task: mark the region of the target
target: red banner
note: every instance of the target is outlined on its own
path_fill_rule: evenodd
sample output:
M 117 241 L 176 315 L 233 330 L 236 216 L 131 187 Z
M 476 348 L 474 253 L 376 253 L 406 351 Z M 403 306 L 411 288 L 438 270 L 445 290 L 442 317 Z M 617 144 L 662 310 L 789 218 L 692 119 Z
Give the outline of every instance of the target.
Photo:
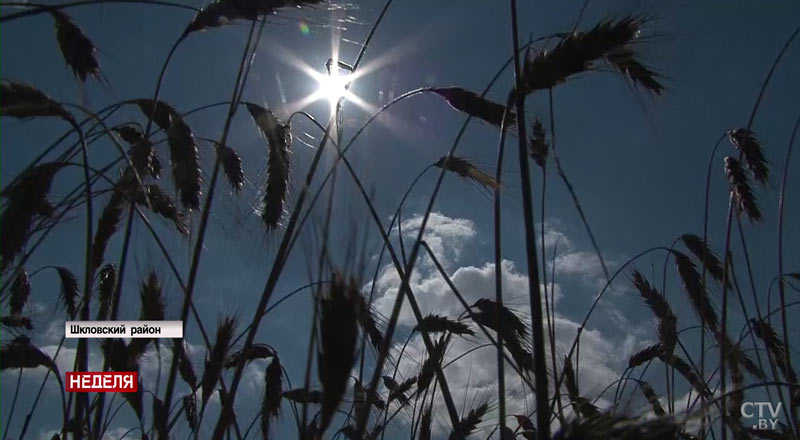
M 136 392 L 138 389 L 138 376 L 137 372 L 66 372 L 66 392 Z

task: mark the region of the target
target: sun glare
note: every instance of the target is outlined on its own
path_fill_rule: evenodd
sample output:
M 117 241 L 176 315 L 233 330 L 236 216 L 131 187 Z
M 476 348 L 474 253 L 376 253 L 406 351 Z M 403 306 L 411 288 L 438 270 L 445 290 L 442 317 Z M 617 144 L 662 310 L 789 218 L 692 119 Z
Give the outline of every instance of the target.
M 333 70 L 330 75 L 326 74 L 318 74 L 315 78 L 318 84 L 318 88 L 316 94 L 321 98 L 327 99 L 331 105 L 336 105 L 341 98 L 347 98 L 349 93 L 347 89 L 347 86 L 350 81 L 349 75 L 341 75 Z
M 315 90 L 310 94 L 288 104 L 291 112 L 304 109 L 309 105 L 319 101 L 327 101 L 330 108 L 330 114 L 333 115 L 339 102 L 346 102 L 354 104 L 358 107 L 368 111 L 372 111 L 376 109 L 354 93 L 354 83 L 366 73 L 373 71 L 374 67 L 367 65 L 355 72 L 351 66 L 344 62 L 338 60 L 338 48 L 334 45 L 331 58 L 325 63 L 323 70 L 319 71 L 313 68 L 288 51 L 282 51 L 281 55 L 285 56 L 289 63 L 313 80 Z

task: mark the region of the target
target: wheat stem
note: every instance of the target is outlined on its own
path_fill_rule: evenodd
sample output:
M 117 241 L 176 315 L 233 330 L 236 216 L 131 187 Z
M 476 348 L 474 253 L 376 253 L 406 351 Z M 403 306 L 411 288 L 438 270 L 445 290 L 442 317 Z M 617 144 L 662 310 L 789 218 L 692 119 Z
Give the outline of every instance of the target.
M 523 89 L 519 56 L 520 51 L 517 24 L 517 13 L 516 0 L 510 0 L 511 11 L 512 39 L 514 62 L 514 72 L 515 86 L 509 97 L 515 97 L 519 152 L 520 182 L 522 188 L 524 223 L 527 262 L 528 282 L 531 312 L 533 344 L 534 370 L 536 390 L 537 414 L 537 436 L 539 440 L 547 440 L 550 436 L 550 414 L 548 392 L 548 384 L 545 354 L 542 306 L 536 246 L 536 240 L 531 189 L 530 169 L 528 163 L 525 122 L 525 94 L 515 92 Z M 504 424 L 504 419 L 501 423 L 501 429 Z
M 577 344 L 578 338 L 588 322 L 590 317 L 604 295 L 608 290 L 613 282 L 623 271 L 628 266 L 637 260 L 655 251 L 662 251 L 671 252 L 671 249 L 661 246 L 652 247 L 640 252 L 622 263 L 615 273 L 614 272 L 595 297 L 587 313 L 578 328 L 576 337 L 574 338 L 566 358 L 571 359 Z M 564 379 L 563 371 L 554 385 L 557 390 Z M 552 412 L 555 402 L 551 403 L 550 411 Z
M 788 324 L 786 310 L 786 299 L 784 282 L 782 278 L 783 268 L 783 221 L 785 196 L 788 179 L 788 174 L 792 151 L 800 125 L 800 116 L 796 121 L 792 130 L 782 172 L 781 184 L 778 203 L 777 260 L 779 279 L 778 283 L 779 287 L 781 318 L 783 330 L 783 341 L 785 345 L 785 367 L 784 371 L 791 371 L 790 349 L 788 334 Z M 795 427 L 798 428 L 798 417 L 797 412 L 800 405 L 794 397 L 800 393 L 790 393 L 791 411 L 794 416 Z
M 437 179 L 422 219 L 419 232 L 411 251 L 407 268 L 413 268 L 417 257 L 418 249 L 422 239 L 426 225 L 442 184 L 446 169 L 442 168 Z M 393 307 L 391 316 L 385 333 L 384 340 L 391 341 L 404 296 L 398 295 Z M 367 397 L 367 406 L 371 405 L 371 398 L 377 388 L 378 382 L 387 353 L 379 353 L 375 368 L 375 372 L 370 383 L 370 392 Z M 454 154 L 465 131 L 472 117 L 467 116 L 446 156 L 450 157 Z M 484 96 L 499 78 L 508 65 L 512 62 L 513 58 L 509 58 L 501 67 L 489 83 L 480 96 Z M 370 118 L 359 130 L 342 152 L 344 154 L 355 139 L 376 116 Z M 408 281 L 404 277 L 401 281 L 400 290 L 408 288 Z M 423 92 L 426 89 L 418 89 L 401 96 Z M 410 277 L 408 269 L 405 274 Z M 387 107 L 385 105 L 379 112 Z
M 16 381 L 15 389 L 8 415 L 7 420 L 4 426 L 4 433 L 2 439 L 5 440 L 8 434 L 12 418 L 15 408 L 17 400 L 22 374 L 23 368 L 19 368 L 18 377 Z
M 770 68 L 762 84 L 749 118 L 745 132 L 750 132 L 761 101 L 765 93 L 767 87 L 780 61 L 790 45 L 800 32 L 800 27 L 797 27 L 784 44 Z M 725 235 L 725 243 L 723 255 L 724 260 L 723 269 L 723 280 L 726 279 L 728 272 L 728 260 L 727 256 L 730 248 L 730 240 L 733 210 L 734 205 L 733 200 L 734 195 L 732 190 L 731 193 L 726 222 Z M 722 312 L 721 335 L 725 335 L 727 315 L 727 283 L 722 282 Z M 720 356 L 720 374 L 721 388 L 724 394 L 726 385 L 725 370 L 725 357 L 723 352 Z M 789 420 L 793 428 L 797 429 L 798 424 L 796 411 L 789 411 Z M 723 439 L 726 433 L 726 426 L 723 420 L 721 424 L 721 430 Z M 722 408 L 725 409 L 725 394 L 722 395 Z M 740 149 L 739 156 L 740 161 L 743 154 Z M 786 329 L 786 322 L 784 321 L 784 329 Z
M 290 241 L 299 215 L 325 145 L 329 139 L 330 126 L 325 128 L 325 133 L 309 168 L 304 185 L 299 195 L 294 209 L 288 223 L 284 237 L 281 242 L 254 316 L 244 347 L 246 349 L 252 345 L 257 330 L 260 324 L 262 316 L 276 285 L 290 250 Z M 369 33 L 353 66 L 353 72 L 357 69 L 364 54 L 376 30 L 392 1 L 388 0 Z M 241 377 L 243 370 L 241 364 L 235 371 L 230 395 L 231 401 L 234 399 Z M 306 427 L 301 426 L 304 432 Z
M 500 135 L 497 152 L 495 179 L 493 207 L 494 221 L 494 262 L 496 314 L 495 319 L 498 324 L 496 347 L 496 363 L 498 382 L 498 417 L 500 429 L 503 430 L 506 426 L 506 413 L 504 356 L 502 322 L 503 297 L 502 292 L 502 260 L 501 207 L 500 198 L 502 171 L 506 133 L 509 116 L 509 109 L 515 94 L 511 92 L 505 105 L 500 129 Z M 520 118 L 517 122 L 517 126 L 524 132 L 524 118 Z
M 744 257 L 753 300 L 756 306 L 757 316 L 760 322 L 763 319 L 759 304 L 748 250 L 740 217 L 737 215 L 737 229 Z M 734 283 L 734 287 L 746 322 L 750 322 L 750 317 L 747 311 L 736 277 L 736 271 L 731 260 L 731 272 Z M 765 371 L 759 351 L 756 351 L 756 358 L 760 370 Z M 751 334 L 751 341 L 754 347 L 758 347 L 755 335 Z M 770 401 L 772 401 L 772 396 L 769 387 L 765 388 Z M 777 390 L 780 399 L 783 400 L 781 389 Z M 776 372 L 773 363 L 769 362 L 775 374 Z M 763 380 L 766 380 L 766 376 Z
M 391 232 L 398 217 L 401 209 L 412 190 L 425 173 L 434 167 L 434 165 L 430 164 L 423 169 L 412 181 L 404 193 L 386 230 Z M 382 264 L 383 258 L 386 248 L 386 243 L 381 243 L 381 250 L 379 253 L 371 283 L 370 292 L 367 303 L 371 305 L 374 296 L 377 280 Z M 361 349 L 362 357 L 359 372 L 359 381 L 363 381 L 363 376 L 364 360 L 363 355 L 366 345 L 366 337 L 363 337 Z
M 202 213 L 188 278 L 181 315 L 181 321 L 185 323 L 192 299 L 198 268 L 214 194 L 220 167 L 220 156 L 215 154 L 215 161 L 209 186 Z M 236 102 L 241 96 L 240 88 L 243 90 L 247 77 L 247 73 L 252 65 L 264 25 L 263 20 L 259 29 L 259 33 L 253 48 L 253 55 L 248 65 L 247 60 L 255 28 L 256 20 L 252 20 L 247 39 L 237 73 L 237 77 L 233 88 L 231 104 L 225 122 L 219 145 L 225 145 L 232 120 L 236 112 L 237 107 Z M 164 401 L 165 408 L 170 407 L 177 369 L 177 359 L 173 356 Z M 241 440 L 241 434 L 236 419 L 235 414 L 231 411 L 237 438 Z M 233 396 L 229 396 L 230 402 L 226 402 L 223 406 L 232 405 Z M 199 413 L 199 420 L 202 420 L 205 404 Z M 225 408 L 220 413 L 220 421 L 225 418 Z M 165 432 L 161 434 L 165 437 L 169 434 Z M 179 42 L 185 37 L 181 37 L 178 41 Z
M 88 109 L 72 104 L 84 112 L 98 123 L 109 136 L 115 146 L 126 160 L 132 172 L 134 177 L 141 188 L 144 188 L 143 181 L 136 170 L 131 159 L 123 147 L 111 133 L 110 129 L 106 125 L 103 118 Z M 126 229 L 126 241 L 123 247 L 123 256 L 118 274 L 118 283 L 112 306 L 112 311 L 111 320 L 116 319 L 124 269 L 124 264 L 127 254 L 127 248 L 131 230 L 130 223 Z M 94 431 L 97 432 L 100 430 L 104 405 L 104 394 L 100 394 L 97 409 L 95 414 Z M 86 292 L 91 292 L 92 275 L 94 271 L 94 265 L 90 262 L 91 268 L 87 269 Z M 89 320 L 88 300 L 86 306 L 86 316 L 80 319 Z M 79 352 L 82 344 L 86 343 L 85 339 L 80 339 L 78 344 Z M 134 204 L 131 204 L 131 210 L 130 219 L 132 222 Z M 149 199 L 145 191 L 145 201 L 149 207 L 150 205 Z M 93 235 L 91 235 L 87 238 L 87 242 L 91 243 Z M 76 407 L 76 419 L 80 420 L 77 414 L 78 407 Z M 89 298 L 89 293 L 85 293 L 86 298 Z M 87 199 L 87 205 L 92 203 Z M 86 231 L 91 234 L 91 230 Z M 107 366 L 103 366 L 105 371 Z M 91 430 L 89 433 L 91 439 Z
M 19 440 L 23 440 L 27 431 L 30 421 L 37 406 L 45 385 L 51 373 L 51 369 L 47 369 L 45 376 L 42 381 L 30 409 L 26 415 L 21 432 L 19 436 Z M 62 404 L 62 436 L 66 435 L 66 433 L 68 422 L 68 410 L 67 412 L 64 396 L 64 390 L 61 388 Z M 66 338 L 62 336 L 52 360 L 55 363 L 58 356 L 64 343 Z M 60 378 L 56 378 L 60 383 Z
M 358 176 L 347 159 L 343 156 L 343 152 L 336 143 L 331 142 L 336 148 L 339 156 L 356 184 L 385 243 L 398 273 L 405 281 L 406 289 L 401 288 L 400 293 L 407 296 L 414 315 L 418 324 L 422 320 L 423 316 L 413 293 L 408 284 L 409 274 L 403 270 L 402 266 L 390 243 L 389 236 L 384 229 L 375 209 Z M 437 379 L 453 426 L 457 426 L 459 418 L 445 377 L 440 365 L 436 362 L 435 366 Z M 421 335 L 429 353 L 434 353 L 434 345 L 425 331 L 420 331 Z M 365 416 L 368 416 L 369 411 L 375 392 L 371 389 L 367 396 Z M 364 429 L 363 423 L 357 423 L 357 433 Z M 390 339 L 385 336 L 384 346 L 388 346 Z M 411 262 L 405 266 L 407 271 Z
M 319 254 L 317 272 L 319 279 L 321 279 L 325 270 L 328 248 L 328 244 L 330 232 L 330 223 L 333 207 L 337 177 L 337 163 L 332 166 L 332 172 L 333 172 L 323 226 L 322 241 L 322 247 Z M 313 301 L 312 321 L 307 352 L 306 365 L 304 381 L 304 389 L 310 389 L 311 370 L 313 359 L 313 355 L 317 334 L 317 329 L 319 309 L 319 303 L 321 296 L 321 288 L 312 293 Z M 329 127 L 332 123 L 338 128 L 337 133 L 337 140 L 341 138 L 341 125 L 338 121 L 341 112 L 342 96 L 336 106 L 335 111 L 328 122 Z M 303 402 L 301 413 L 301 426 L 306 426 L 308 411 L 308 402 Z M 321 125 L 317 126 L 325 131 Z M 316 122 L 312 117 L 312 122 Z M 308 117 L 311 115 L 304 114 Z

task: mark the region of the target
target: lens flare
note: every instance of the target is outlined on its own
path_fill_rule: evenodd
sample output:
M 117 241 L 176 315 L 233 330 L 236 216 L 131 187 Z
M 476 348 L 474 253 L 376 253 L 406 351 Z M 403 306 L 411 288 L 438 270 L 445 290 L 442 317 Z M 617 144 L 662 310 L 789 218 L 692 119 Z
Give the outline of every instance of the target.
M 298 25 L 300 32 L 304 35 L 309 35 L 310 33 L 310 28 L 308 24 L 303 20 L 301 20 Z

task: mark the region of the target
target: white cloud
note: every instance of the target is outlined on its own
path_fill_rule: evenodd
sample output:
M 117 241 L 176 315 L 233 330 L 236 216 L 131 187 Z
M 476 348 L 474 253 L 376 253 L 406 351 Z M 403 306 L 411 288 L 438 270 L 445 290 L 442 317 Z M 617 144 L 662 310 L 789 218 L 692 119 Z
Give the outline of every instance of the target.
M 556 251 L 560 250 L 562 251 L 572 249 L 572 243 L 566 235 L 558 229 L 560 226 L 559 222 L 550 221 L 544 224 L 544 243 L 545 249 L 548 255 L 553 252 L 554 246 Z M 537 227 L 542 228 L 541 223 Z
M 39 440 L 52 440 L 52 439 L 55 434 L 59 434 L 60 432 L 59 430 L 51 429 L 53 430 L 40 431 L 40 432 L 37 438 Z
M 108 430 L 103 437 L 104 440 L 118 440 L 122 438 L 122 436 L 127 435 L 125 438 L 135 438 L 138 436 L 134 434 L 138 431 L 138 428 L 132 429 L 128 427 L 117 427 Z
M 469 305 L 483 297 L 494 297 L 495 266 L 490 261 L 478 266 L 458 266 L 458 259 L 463 249 L 477 234 L 474 224 L 467 220 L 450 218 L 435 212 L 424 236 L 437 258 L 446 269 L 451 280 Z M 628 355 L 636 344 L 636 337 L 632 335 L 621 341 L 612 341 L 598 330 L 584 329 L 581 338 L 578 378 L 582 394 L 590 398 L 597 396 L 606 385 L 618 379 Z M 466 401 L 465 411 L 487 399 L 494 403 L 497 393 L 496 352 L 490 347 L 476 350 L 448 367 L 446 372 L 455 403 L 460 409 Z M 416 266 L 410 285 L 423 314 L 434 313 L 456 317 L 465 311 L 437 269 L 424 256 Z M 553 228 L 547 228 L 545 235 L 545 247 L 551 247 L 558 241 L 558 248 L 566 252 L 556 261 L 557 271 L 563 275 L 579 276 L 581 280 L 602 276 L 601 266 L 594 255 L 575 248 L 565 234 Z M 530 323 L 528 312 L 528 277 L 519 271 L 513 261 L 503 260 L 501 268 L 504 299 L 508 307 L 518 313 L 525 323 Z M 511 368 L 506 367 L 507 408 L 510 415 L 528 413 L 534 406 L 533 395 Z M 376 283 L 376 310 L 385 316 L 389 316 L 398 293 L 400 279 L 391 265 L 386 265 Z M 559 315 L 558 310 L 555 318 L 557 367 L 560 372 L 564 357 L 569 350 L 576 335 L 579 324 Z M 421 339 L 417 334 L 409 344 L 400 362 L 399 373 L 401 377 L 411 377 L 419 372 L 420 364 L 427 356 Z M 480 335 L 474 337 L 455 338 L 449 346 L 445 359 L 445 363 L 475 347 L 486 343 L 485 336 Z M 398 323 L 406 329 L 414 326 L 415 320 L 409 306 L 405 302 Z M 410 235 L 414 225 L 419 226 L 420 217 L 403 221 L 404 235 Z M 561 287 L 555 284 L 556 305 L 562 296 Z M 451 424 L 446 418 L 433 424 L 445 428 Z M 438 399 L 437 404 L 442 406 L 437 413 L 442 417 L 446 416 L 442 400 Z M 553 368 L 548 341 L 547 358 L 548 369 Z M 396 354 L 401 349 L 404 339 L 395 346 Z M 601 399 L 597 404 L 604 406 L 610 403 Z M 412 226 L 408 233 L 405 225 Z
M 426 225 L 424 239 L 446 269 L 450 262 L 458 259 L 465 243 L 476 236 L 477 232 L 474 223 L 470 220 L 466 219 L 450 218 L 434 211 L 430 215 Z M 401 227 L 405 241 L 412 241 L 416 239 L 422 222 L 422 216 L 416 216 L 401 222 Z M 396 227 L 392 232 L 396 233 Z
M 556 220 L 551 220 L 538 227 L 544 227 L 544 244 L 547 261 L 546 266 L 550 271 L 555 263 L 556 276 L 576 276 L 584 285 L 599 288 L 605 284 L 606 279 L 601 262 L 594 251 L 581 249 L 561 230 L 561 223 Z M 606 254 L 604 258 L 607 266 L 613 263 Z M 553 261 L 553 254 L 555 250 L 555 261 Z

